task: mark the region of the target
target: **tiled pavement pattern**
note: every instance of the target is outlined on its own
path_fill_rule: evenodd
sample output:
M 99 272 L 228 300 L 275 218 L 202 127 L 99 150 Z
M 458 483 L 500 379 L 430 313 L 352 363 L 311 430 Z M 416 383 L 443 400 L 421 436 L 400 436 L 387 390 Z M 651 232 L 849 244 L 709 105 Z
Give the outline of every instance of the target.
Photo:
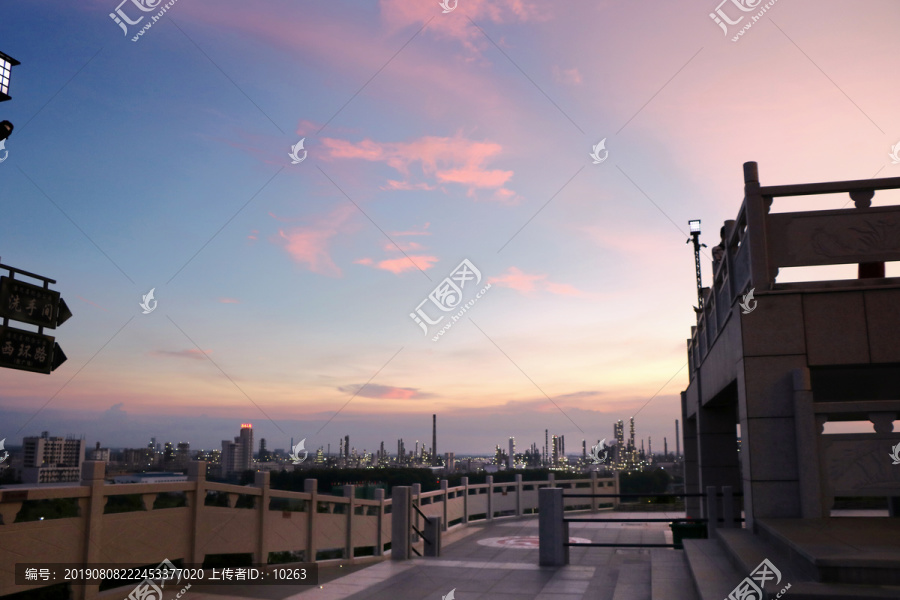
M 227 600 L 240 597 L 301 600 L 440 600 L 455 588 L 455 600 L 697 600 L 682 551 L 667 549 L 607 548 L 570 548 L 570 565 L 560 568 L 538 567 L 538 549 L 499 548 L 478 544 L 480 539 L 515 536 L 537 536 L 537 517 L 486 525 L 474 525 L 447 536 L 441 558 L 434 559 L 417 558 L 406 562 L 384 561 L 314 588 L 284 588 L 287 593 L 240 587 L 222 588 L 223 595 L 212 593 L 210 588 L 198 588 L 183 600 Z M 668 523 L 597 523 L 571 523 L 569 535 L 602 543 L 672 543 Z M 650 513 L 606 513 L 597 516 L 631 518 L 676 518 L 684 514 Z

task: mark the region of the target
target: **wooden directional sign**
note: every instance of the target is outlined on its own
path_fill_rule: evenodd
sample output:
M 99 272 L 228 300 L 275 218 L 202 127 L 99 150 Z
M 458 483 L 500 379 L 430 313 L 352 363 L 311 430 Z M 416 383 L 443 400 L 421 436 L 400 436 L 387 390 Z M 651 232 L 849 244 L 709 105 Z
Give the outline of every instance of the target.
M 0 326 L 0 367 L 18 369 L 48 374 L 64 362 L 67 358 L 53 337 L 33 332 L 21 330 L 6 326 Z
M 55 328 L 72 316 L 59 292 L 11 278 L 3 275 L 0 279 L 0 317 L 11 319 L 48 328 Z

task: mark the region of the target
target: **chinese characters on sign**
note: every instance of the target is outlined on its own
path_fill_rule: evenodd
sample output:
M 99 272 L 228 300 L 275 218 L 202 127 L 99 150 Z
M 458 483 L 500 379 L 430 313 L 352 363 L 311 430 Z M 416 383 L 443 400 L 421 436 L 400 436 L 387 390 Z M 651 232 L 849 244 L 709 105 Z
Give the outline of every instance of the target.
M 16 369 L 49 374 L 65 361 L 66 357 L 53 337 L 42 334 L 44 328 L 54 329 L 67 320 L 72 314 L 58 291 L 49 289 L 49 284 L 56 281 L 38 275 L 0 264 L 0 268 L 9 270 L 10 276 L 0 276 L 0 345 L 0 367 Z M 20 329 L 9 325 L 10 320 L 38 326 L 37 332 Z M 14 278 L 17 273 L 43 281 L 43 286 L 28 283 Z

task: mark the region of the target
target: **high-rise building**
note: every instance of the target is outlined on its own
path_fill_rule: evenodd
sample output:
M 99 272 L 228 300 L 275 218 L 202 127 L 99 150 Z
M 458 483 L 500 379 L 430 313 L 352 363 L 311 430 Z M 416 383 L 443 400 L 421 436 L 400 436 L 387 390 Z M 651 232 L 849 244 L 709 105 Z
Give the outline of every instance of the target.
M 98 440 L 94 449 L 89 451 L 89 460 L 106 462 L 107 464 L 110 460 L 110 452 L 109 448 L 100 448 L 100 443 Z
M 268 452 L 266 446 L 266 439 L 261 437 L 259 445 L 259 451 L 258 460 L 261 462 L 267 462 L 269 459 Z
M 175 452 L 175 465 L 177 469 L 187 469 L 190 461 L 190 442 L 178 442 Z
M 27 437 L 23 439 L 23 448 L 24 458 L 22 479 L 24 483 L 41 483 L 74 482 L 81 481 L 81 469 L 85 454 L 85 441 L 81 439 L 50 437 L 48 432 L 44 431 L 40 437 Z
M 437 451 L 437 444 L 436 421 L 436 414 L 433 414 L 433 442 L 431 450 L 431 466 L 438 466 Z
M 679 421 L 677 418 L 675 421 L 675 430 L 676 434 L 675 438 L 676 442 L 676 453 L 675 457 L 676 462 L 680 454 L 680 446 L 679 425 Z
M 234 438 L 233 442 L 226 440 L 222 440 L 222 451 L 221 455 L 222 475 L 225 477 L 248 470 L 252 468 L 253 440 L 252 424 L 246 423 L 241 425 L 240 435 Z
M 350 455 L 349 434 L 346 434 L 344 440 L 344 444 L 345 458 L 349 461 Z

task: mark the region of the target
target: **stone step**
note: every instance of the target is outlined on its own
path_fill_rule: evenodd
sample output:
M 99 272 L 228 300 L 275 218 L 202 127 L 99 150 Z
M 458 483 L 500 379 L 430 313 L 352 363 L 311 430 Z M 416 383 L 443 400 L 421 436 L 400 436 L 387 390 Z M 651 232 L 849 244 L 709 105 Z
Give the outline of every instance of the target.
M 796 584 L 816 580 L 816 571 L 806 560 L 795 555 L 791 556 L 779 545 L 775 545 L 745 529 L 720 529 L 717 533 L 723 547 L 736 570 L 747 577 L 767 558 L 780 573 L 781 579 L 769 581 L 762 587 L 769 595 L 774 596 L 788 583 Z
M 790 587 L 782 597 L 786 600 L 859 600 L 900 599 L 900 586 L 873 586 L 846 584 L 838 584 L 811 582 L 801 582 Z
M 645 557 L 641 560 L 628 560 L 622 563 L 620 567 L 612 600 L 651 600 L 650 567 L 650 561 Z
M 699 600 L 691 576 L 684 550 L 657 549 L 650 549 L 651 600 Z
M 685 554 L 697 596 L 701 600 L 724 600 L 747 575 L 737 571 L 728 558 L 717 540 L 703 539 L 687 539 L 683 541 Z

